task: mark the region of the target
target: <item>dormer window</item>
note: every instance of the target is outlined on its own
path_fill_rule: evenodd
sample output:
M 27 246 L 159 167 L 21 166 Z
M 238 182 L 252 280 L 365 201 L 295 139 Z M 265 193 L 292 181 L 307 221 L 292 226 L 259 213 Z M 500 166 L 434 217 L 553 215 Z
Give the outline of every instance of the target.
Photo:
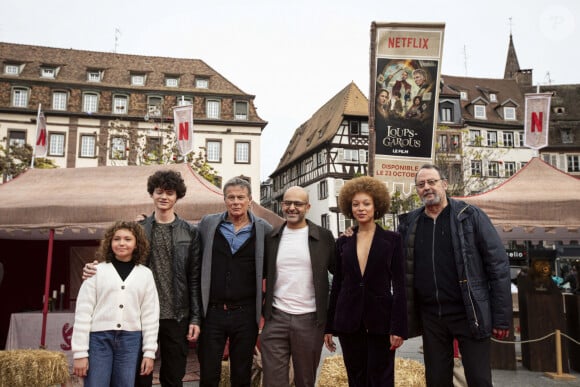
M 461 91 L 460 94 L 460 99 L 462 100 L 466 100 L 468 99 L 468 95 L 466 91 Z
M 145 84 L 146 76 L 143 74 L 132 74 L 131 77 L 131 85 L 136 86 L 144 86 Z
M 168 87 L 178 87 L 179 85 L 179 78 L 174 76 L 167 76 L 165 79 L 165 86 Z
M 507 120 L 516 120 L 516 111 L 514 107 L 504 107 L 504 119 Z
M 209 86 L 209 79 L 207 78 L 201 77 L 197 77 L 195 80 L 195 86 L 196 88 L 200 88 L 207 89 Z
M 554 109 L 554 113 L 559 114 L 564 114 L 565 112 L 565 108 L 563 107 L 555 107 Z
M 443 106 L 442 108 L 441 106 L 440 117 L 440 121 L 443 122 L 452 122 L 453 118 L 453 110 L 451 106 Z
M 248 118 L 248 102 L 244 101 L 235 101 L 234 105 L 235 115 L 235 119 L 238 120 L 247 120 Z
M 20 74 L 20 66 L 13 64 L 6 64 L 4 67 L 4 74 L 9 75 L 16 75 L 16 76 Z
M 90 82 L 101 82 L 102 78 L 102 73 L 101 71 L 91 70 L 87 72 L 87 81 Z
M 474 117 L 478 119 L 486 119 L 486 112 L 485 105 L 475 105 L 474 108 Z
M 492 93 L 489 96 L 490 102 L 497 102 L 497 98 L 496 94 Z
M 44 67 L 42 68 L 41 69 L 41 77 L 46 78 L 50 78 L 54 79 L 56 76 L 56 69 L 51 67 Z

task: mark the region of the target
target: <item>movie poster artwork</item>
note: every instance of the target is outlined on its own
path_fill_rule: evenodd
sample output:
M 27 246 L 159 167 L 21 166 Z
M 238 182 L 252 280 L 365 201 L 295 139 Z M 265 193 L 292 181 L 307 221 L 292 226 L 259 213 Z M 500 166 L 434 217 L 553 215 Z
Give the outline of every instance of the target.
M 435 114 L 438 67 L 438 61 L 432 60 L 377 58 L 377 66 L 375 105 L 376 155 L 430 158 L 433 145 L 433 127 Z

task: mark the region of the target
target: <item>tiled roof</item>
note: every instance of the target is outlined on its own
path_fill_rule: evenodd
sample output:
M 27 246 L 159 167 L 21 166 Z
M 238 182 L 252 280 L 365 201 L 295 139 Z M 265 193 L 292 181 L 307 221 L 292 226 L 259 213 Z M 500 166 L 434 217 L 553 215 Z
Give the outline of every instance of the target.
M 343 89 L 325 104 L 307 121 L 297 128 L 276 169 L 276 171 L 286 166 L 292 162 L 315 149 L 320 145 L 330 141 L 336 134 L 343 120 L 344 116 L 353 116 L 368 117 L 368 100 L 355 83 L 353 81 Z
M 87 71 L 104 70 L 104 78 L 97 84 L 102 87 L 133 88 L 130 77 L 133 72 L 147 75 L 146 85 L 141 88 L 148 90 L 175 90 L 175 88 L 165 87 L 165 76 L 179 76 L 180 80 L 178 89 L 182 91 L 194 91 L 198 93 L 248 95 L 201 60 L 197 59 L 190 59 L 146 56 L 56 48 L 39 46 L 15 44 L 0 42 L 0 64 L 25 64 L 24 69 L 17 78 L 31 80 L 39 79 L 41 67 L 59 67 L 59 72 L 53 82 L 59 82 L 87 84 Z M 208 89 L 195 88 L 195 76 L 208 78 L 210 84 Z
M 476 124 L 480 121 L 483 126 L 487 123 L 505 125 L 523 125 L 524 111 L 524 97 L 516 81 L 511 79 L 480 78 L 440 75 L 444 85 L 443 92 L 449 95 L 453 95 L 452 92 L 467 92 L 467 100 L 460 100 L 462 109 L 462 116 L 468 123 Z M 502 108 L 506 106 L 514 107 L 516 110 L 516 121 L 511 121 L 504 120 Z M 474 103 L 483 104 L 486 106 L 486 119 L 476 119 L 474 116 Z M 496 100 L 492 102 L 491 94 L 495 94 Z
M 577 102 L 580 101 L 580 84 L 571 84 L 567 85 L 542 85 L 539 92 L 543 93 L 552 92 L 551 104 L 552 110 L 550 117 L 551 120 L 560 120 L 564 121 L 568 120 L 575 121 L 580 120 L 580 104 Z M 535 86 L 522 89 L 524 93 L 533 93 L 537 92 L 537 87 Z M 555 110 L 559 108 L 565 108 L 561 113 L 557 113 Z

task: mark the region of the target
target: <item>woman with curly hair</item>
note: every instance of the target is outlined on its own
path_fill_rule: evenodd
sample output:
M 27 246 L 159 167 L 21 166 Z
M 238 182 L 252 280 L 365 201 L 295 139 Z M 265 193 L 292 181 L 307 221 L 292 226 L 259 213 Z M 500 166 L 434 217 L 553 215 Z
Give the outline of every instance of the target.
M 398 233 L 381 229 L 374 221 L 383 217 L 390 207 L 390 198 L 386 185 L 379 180 L 368 176 L 362 176 L 346 182 L 340 192 L 338 202 L 342 213 L 356 221 L 358 225 L 353 228 L 352 236 L 343 235 L 337 241 L 336 267 L 332 286 L 325 339 L 325 344 L 330 351 L 336 350 L 332 335 L 338 336 L 342 348 L 344 361 L 350 386 L 393 386 L 395 351 L 407 337 L 406 301 L 404 263 L 401 237 Z
M 74 361 L 73 372 L 76 376 L 85 377 L 84 383 L 85 387 L 96 386 L 133 386 L 140 351 L 142 351 L 141 373 L 148 374 L 152 373 L 157 345 L 157 338 L 159 323 L 159 304 L 157 292 L 151 270 L 143 265 L 149 252 L 149 244 L 143 229 L 138 223 L 119 221 L 108 229 L 95 257 L 106 262 L 98 265 L 96 274 L 82 283 L 77 299 L 72 344 Z

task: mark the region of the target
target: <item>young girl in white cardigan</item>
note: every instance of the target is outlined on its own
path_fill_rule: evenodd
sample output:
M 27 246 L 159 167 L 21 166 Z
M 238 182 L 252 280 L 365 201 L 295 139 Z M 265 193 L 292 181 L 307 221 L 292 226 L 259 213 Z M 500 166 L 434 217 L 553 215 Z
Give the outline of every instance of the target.
M 97 259 L 107 263 L 97 265 L 97 274 L 83 282 L 77 298 L 72 344 L 74 356 L 73 374 L 85 378 L 83 386 L 133 386 L 140 351 L 144 352 L 140 369 L 140 373 L 146 375 L 152 373 L 155 356 L 159 323 L 159 304 L 157 291 L 151 270 L 142 264 L 148 255 L 149 247 L 148 241 L 141 226 L 137 223 L 119 221 L 108 229 L 97 253 Z

